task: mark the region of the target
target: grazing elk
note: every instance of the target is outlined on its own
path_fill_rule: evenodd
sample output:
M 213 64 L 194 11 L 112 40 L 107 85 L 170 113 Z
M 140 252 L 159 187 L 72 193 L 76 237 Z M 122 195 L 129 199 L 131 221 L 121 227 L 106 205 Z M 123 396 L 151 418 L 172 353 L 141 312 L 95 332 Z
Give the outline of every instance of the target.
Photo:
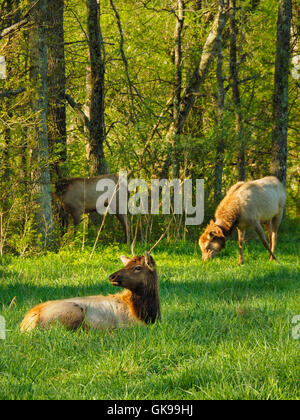
M 246 228 L 251 227 L 257 232 L 263 244 L 270 254 L 270 260 L 276 259 L 274 254 L 278 229 L 281 222 L 286 200 L 286 193 L 283 185 L 276 177 L 270 176 L 255 181 L 245 182 L 239 182 L 232 187 L 217 208 L 215 215 L 215 223 L 212 219 L 200 238 L 199 243 L 202 253 L 203 260 L 212 259 L 220 251 L 225 247 L 226 241 L 235 228 L 237 228 L 240 254 L 239 257 L 239 264 L 243 264 L 243 249 L 244 235 Z M 268 230 L 269 242 L 268 246 L 262 225 Z
M 139 323 L 149 324 L 161 319 L 158 277 L 156 267 L 154 260 L 147 251 L 144 256 L 135 257 L 131 259 L 128 257 L 121 257 L 125 267 L 111 275 L 109 279 L 113 285 L 127 289 L 122 292 L 117 294 L 105 296 L 102 295 L 51 301 L 39 305 L 30 310 L 26 315 L 20 326 L 22 332 L 27 332 L 38 326 L 47 327 L 54 323 L 59 322 L 65 326 L 68 330 L 75 330 L 81 326 L 88 329 L 91 328 L 100 329 L 125 327 Z
M 117 187 L 119 180 L 119 176 L 112 174 L 90 178 L 82 178 L 62 179 L 57 182 L 55 196 L 60 201 L 63 211 L 60 208 L 60 216 L 66 225 L 67 223 L 65 216 L 64 218 L 64 214 L 72 216 L 75 226 L 80 224 L 82 215 L 85 213 L 95 213 L 97 201 L 101 193 L 96 188 L 97 184 L 100 180 L 107 179 L 112 180 Z M 126 214 L 121 214 L 119 210 L 119 192 L 117 188 L 116 193 L 116 203 L 115 214 L 124 229 L 126 243 L 129 238 L 128 233 L 128 222 Z

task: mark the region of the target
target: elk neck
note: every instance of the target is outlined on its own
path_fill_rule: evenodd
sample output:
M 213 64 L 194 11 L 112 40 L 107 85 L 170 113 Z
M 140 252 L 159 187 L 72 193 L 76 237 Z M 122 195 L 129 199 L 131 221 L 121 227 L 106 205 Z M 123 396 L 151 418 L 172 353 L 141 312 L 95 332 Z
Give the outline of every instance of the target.
M 156 321 L 161 319 L 160 304 L 157 273 L 153 272 L 148 274 L 150 275 L 156 277 L 152 279 L 150 287 L 142 288 L 132 292 L 130 301 L 131 305 L 136 317 L 147 324 L 156 322 Z
M 235 228 L 237 227 L 239 222 L 239 218 L 237 214 L 233 213 L 232 214 L 228 214 L 224 215 L 226 217 L 220 217 L 216 218 L 215 224 L 219 227 L 220 227 L 225 237 L 226 238 L 230 236 Z

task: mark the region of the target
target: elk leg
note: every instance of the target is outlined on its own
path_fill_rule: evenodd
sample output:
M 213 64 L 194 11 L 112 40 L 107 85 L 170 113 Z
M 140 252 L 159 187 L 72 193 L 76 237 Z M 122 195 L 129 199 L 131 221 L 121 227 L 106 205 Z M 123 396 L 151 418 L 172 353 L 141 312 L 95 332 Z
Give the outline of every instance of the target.
M 272 229 L 272 225 L 271 221 L 264 224 L 264 225 L 268 233 L 269 245 L 269 246 L 272 251 L 272 234 L 273 230 Z
M 280 215 L 273 218 L 271 223 L 272 227 L 272 246 L 271 248 L 273 255 L 275 250 L 277 239 L 277 233 L 281 222 L 282 216 L 283 215 Z M 272 261 L 274 259 L 271 255 L 270 257 L 270 261 Z
M 255 222 L 253 225 L 254 230 L 256 231 L 260 238 L 265 248 L 269 251 L 270 255 L 270 257 L 273 257 L 273 259 L 277 260 L 277 259 L 270 248 L 266 240 L 265 234 L 263 229 L 260 223 L 259 222 Z
M 72 216 L 74 221 L 74 225 L 77 226 L 81 223 L 81 218 L 82 214 L 81 210 L 73 210 L 72 212 Z
M 98 214 L 97 211 L 91 211 L 93 212 L 89 212 L 89 227 L 94 225 L 95 226 L 101 226 L 102 220 L 103 220 L 103 216 Z
M 59 217 L 62 229 L 62 233 L 63 231 L 64 233 L 68 230 L 69 222 L 69 215 L 65 210 L 63 206 L 61 205 L 59 209 Z
M 240 230 L 242 229 L 237 228 L 238 234 L 239 252 L 239 260 L 238 264 L 241 265 L 244 263 L 243 252 L 243 246 L 244 242 L 245 230 Z
M 275 259 L 274 254 L 277 238 L 277 232 L 272 232 L 272 246 L 271 248 L 273 255 L 270 255 L 270 261 L 273 261 Z
M 80 305 L 73 302 L 58 301 L 56 302 L 50 303 L 44 307 L 39 317 L 39 321 L 42 326 L 47 327 L 51 324 L 57 322 L 57 321 L 64 325 L 67 329 L 71 330 L 75 330 L 81 326 L 84 320 L 85 316 L 85 309 Z

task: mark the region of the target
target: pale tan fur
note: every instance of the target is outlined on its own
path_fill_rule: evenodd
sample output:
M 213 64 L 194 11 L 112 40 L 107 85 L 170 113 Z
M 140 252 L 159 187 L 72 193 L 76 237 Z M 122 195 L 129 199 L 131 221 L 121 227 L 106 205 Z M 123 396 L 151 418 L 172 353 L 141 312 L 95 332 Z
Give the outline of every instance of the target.
M 132 314 L 129 307 L 123 299 L 122 293 L 118 295 L 112 296 L 93 296 L 81 298 L 74 298 L 63 300 L 50 301 L 33 308 L 25 317 L 21 325 L 21 332 L 29 331 L 39 325 L 43 327 L 47 327 L 55 321 L 59 321 L 69 329 L 75 329 L 84 323 L 87 327 L 101 329 L 125 327 L 140 321 Z M 127 290 L 124 294 L 128 294 Z
M 286 200 L 286 194 L 284 186 L 277 178 L 270 176 L 254 181 L 237 183 L 229 190 L 226 196 L 219 205 L 215 214 L 215 222 L 211 221 L 199 241 L 204 260 L 214 257 L 218 251 L 222 249 L 225 245 L 225 238 L 231 234 L 232 230 L 236 227 L 238 231 L 240 255 L 239 264 L 243 264 L 243 251 L 244 233 L 247 228 L 252 227 L 258 234 L 263 244 L 269 252 L 271 260 L 276 258 L 274 254 L 277 237 L 277 232 L 281 222 Z M 263 225 L 268 229 L 270 245 L 267 243 L 262 226 Z
M 58 322 L 64 325 L 67 329 L 74 330 L 81 326 L 98 329 L 117 328 L 127 327 L 139 323 L 155 322 L 155 320 L 160 318 L 160 310 L 158 290 L 158 283 L 155 262 L 147 253 L 144 257 L 136 257 L 133 259 L 122 257 L 126 264 L 125 268 L 111 275 L 110 280 L 113 285 L 126 288 L 123 292 L 112 295 L 104 296 L 103 295 L 84 297 L 80 297 L 61 300 L 49 301 L 36 306 L 27 313 L 20 326 L 21 332 L 28 332 L 38 326 L 47 327 L 52 324 Z

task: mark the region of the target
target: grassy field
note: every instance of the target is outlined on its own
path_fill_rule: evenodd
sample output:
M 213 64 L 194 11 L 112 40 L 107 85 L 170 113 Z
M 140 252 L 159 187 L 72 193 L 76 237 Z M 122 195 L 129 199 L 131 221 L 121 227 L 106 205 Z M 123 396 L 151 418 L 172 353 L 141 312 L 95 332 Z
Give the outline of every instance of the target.
M 7 329 L 6 340 L 0 340 L 0 399 L 244 399 L 300 399 L 300 341 L 292 337 L 292 318 L 300 314 L 299 230 L 291 229 L 280 234 L 277 255 L 281 263 L 269 263 L 267 253 L 259 242 L 252 239 L 246 246 L 244 267 L 237 267 L 238 251 L 236 241 L 230 241 L 225 251 L 214 261 L 207 263 L 201 261 L 200 251 L 195 243 L 160 244 L 153 254 L 159 268 L 163 322 L 149 327 L 142 326 L 110 332 L 90 331 L 68 332 L 58 326 L 45 331 L 37 330 L 28 335 L 20 335 L 19 324 L 27 310 L 39 302 L 59 298 L 118 292 L 108 281 L 109 274 L 122 267 L 118 256 L 129 252 L 126 246 L 100 246 L 90 261 L 88 251 L 75 251 L 25 259 L 6 257 L 0 260 L 0 315 L 6 318 Z

